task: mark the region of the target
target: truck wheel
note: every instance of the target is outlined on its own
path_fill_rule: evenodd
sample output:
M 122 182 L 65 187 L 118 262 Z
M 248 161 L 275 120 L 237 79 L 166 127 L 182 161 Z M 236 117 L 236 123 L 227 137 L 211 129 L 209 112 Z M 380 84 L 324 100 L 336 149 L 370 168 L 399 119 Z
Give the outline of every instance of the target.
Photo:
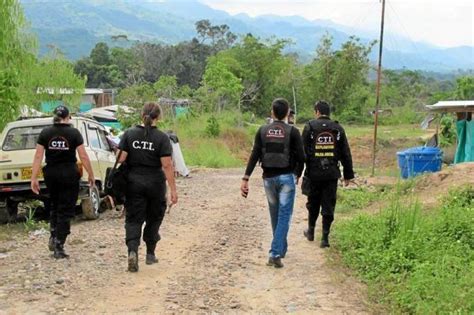
M 88 197 L 83 199 L 82 199 L 81 203 L 82 211 L 86 219 L 93 220 L 100 218 L 99 217 L 100 201 L 100 195 L 99 191 L 97 187 L 93 187 L 95 188 L 90 189 L 90 193 Z
M 8 210 L 5 202 L 5 205 L 0 205 L 0 224 L 4 224 L 9 222 L 9 217 Z
M 0 203 L 0 223 L 12 223 L 16 221 L 17 220 L 18 210 L 18 202 L 14 202 L 8 199 L 6 200 L 1 200 Z

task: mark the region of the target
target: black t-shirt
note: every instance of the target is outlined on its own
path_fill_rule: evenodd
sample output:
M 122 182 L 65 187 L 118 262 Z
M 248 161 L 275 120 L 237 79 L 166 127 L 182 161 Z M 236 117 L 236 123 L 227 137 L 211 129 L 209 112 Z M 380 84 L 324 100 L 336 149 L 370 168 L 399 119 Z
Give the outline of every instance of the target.
M 76 148 L 83 144 L 83 137 L 77 129 L 68 124 L 54 124 L 53 126 L 47 127 L 42 130 L 38 138 L 37 143 L 41 145 L 45 148 L 46 163 L 49 165 L 53 165 L 65 163 L 76 163 Z
M 147 136 L 145 136 L 145 128 L 142 126 L 137 126 L 127 130 L 122 137 L 119 146 L 119 148 L 128 153 L 127 159 L 127 163 L 131 168 L 144 167 L 161 168 L 161 157 L 171 156 L 172 152 L 172 149 L 170 141 L 167 135 L 155 127 L 150 128 Z

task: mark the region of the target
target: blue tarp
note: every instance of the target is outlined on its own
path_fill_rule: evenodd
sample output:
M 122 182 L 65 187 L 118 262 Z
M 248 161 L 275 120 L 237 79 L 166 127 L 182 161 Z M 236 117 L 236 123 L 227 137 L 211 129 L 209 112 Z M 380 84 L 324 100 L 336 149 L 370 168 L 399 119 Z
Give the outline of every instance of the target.
M 474 121 L 460 120 L 456 122 L 457 134 L 457 146 L 454 163 L 473 162 L 474 160 Z

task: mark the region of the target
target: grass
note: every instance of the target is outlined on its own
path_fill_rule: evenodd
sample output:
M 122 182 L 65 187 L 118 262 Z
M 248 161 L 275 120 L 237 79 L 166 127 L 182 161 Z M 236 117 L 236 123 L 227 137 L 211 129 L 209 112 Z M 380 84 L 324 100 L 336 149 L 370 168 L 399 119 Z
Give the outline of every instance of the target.
M 348 213 L 357 210 L 362 209 L 368 206 L 372 203 L 376 201 L 384 198 L 385 194 L 382 186 L 375 189 L 369 189 L 365 187 L 355 189 L 338 189 L 337 194 L 337 213 Z
M 419 125 L 397 125 L 393 126 L 378 126 L 378 140 L 386 140 L 406 138 L 411 138 L 422 137 L 432 133 L 421 129 Z M 368 137 L 373 138 L 374 128 L 372 125 L 365 125 L 361 126 L 357 125 L 343 125 L 349 138 L 352 137 Z
M 337 226 L 334 233 L 335 247 L 341 254 L 344 264 L 357 271 L 358 275 L 368 283 L 371 294 L 375 301 L 383 303 L 393 313 L 429 314 L 448 313 L 465 314 L 474 312 L 474 190 L 471 185 L 451 192 L 437 209 L 424 212 L 415 200 L 408 202 L 403 197 L 414 183 L 407 182 L 394 194 L 389 206 L 377 215 L 360 215 Z
M 213 168 L 225 168 L 242 166 L 243 162 L 233 155 L 229 148 L 224 144 L 219 141 L 211 139 L 197 139 L 188 144 L 184 143 L 182 150 L 187 164 L 195 166 L 201 166 Z
M 218 114 L 204 114 L 196 115 L 192 113 L 186 117 L 164 122 L 159 126 L 163 130 L 172 130 L 176 132 L 180 140 L 180 144 L 187 164 L 191 166 L 199 166 L 215 168 L 236 167 L 244 166 L 250 153 L 255 135 L 260 125 L 264 123 L 264 119 L 256 119 L 247 114 L 242 115 L 233 111 L 225 111 Z M 379 126 L 379 150 L 392 149 L 399 146 L 412 146 L 419 145 L 420 138 L 429 133 L 420 129 L 418 125 L 407 125 L 396 126 Z M 350 141 L 355 138 L 360 138 L 355 141 L 364 146 L 365 150 L 370 150 L 370 143 L 373 133 L 373 126 L 344 125 Z M 398 175 L 396 168 L 388 169 L 377 169 L 378 174 Z M 368 172 L 365 165 L 359 174 L 364 174 Z M 296 126 L 302 131 L 304 124 Z M 357 153 L 356 144 L 353 149 Z M 393 156 L 394 161 L 397 156 Z
M 186 163 L 191 166 L 200 166 L 214 168 L 240 167 L 244 165 L 247 159 L 251 149 L 254 137 L 258 127 L 258 122 L 254 123 L 250 123 L 250 118 L 244 115 L 243 117 L 235 112 L 228 111 L 220 114 L 202 114 L 198 116 L 192 115 L 164 123 L 159 127 L 163 130 L 171 129 L 177 133 Z

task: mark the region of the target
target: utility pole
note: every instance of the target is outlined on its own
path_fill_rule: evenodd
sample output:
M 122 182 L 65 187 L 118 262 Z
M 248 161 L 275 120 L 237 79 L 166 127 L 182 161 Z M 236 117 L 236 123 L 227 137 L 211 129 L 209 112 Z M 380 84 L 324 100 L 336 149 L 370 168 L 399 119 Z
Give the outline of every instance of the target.
M 382 11 L 381 22 L 380 41 L 379 48 L 378 65 L 377 72 L 376 95 L 376 101 L 374 115 L 374 137 L 373 141 L 372 164 L 372 176 L 376 175 L 375 174 L 376 150 L 377 148 L 377 142 L 378 120 L 379 111 L 380 97 L 381 74 L 382 62 L 383 41 L 384 31 L 384 27 L 385 5 L 385 0 L 382 0 Z
M 296 119 L 297 111 L 297 104 L 296 93 L 294 81 L 293 82 L 292 88 L 293 96 L 293 101 L 294 107 L 295 117 Z

